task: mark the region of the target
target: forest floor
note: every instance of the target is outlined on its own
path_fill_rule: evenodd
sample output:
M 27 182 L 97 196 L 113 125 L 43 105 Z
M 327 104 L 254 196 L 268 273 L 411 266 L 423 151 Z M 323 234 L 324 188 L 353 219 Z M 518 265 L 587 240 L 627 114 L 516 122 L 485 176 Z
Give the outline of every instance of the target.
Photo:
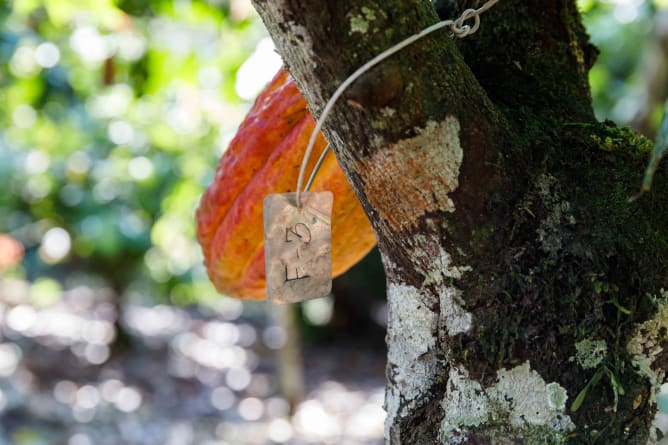
M 111 298 L 83 286 L 66 292 L 58 303 L 39 307 L 5 298 L 21 293 L 20 283 L 0 283 L 0 445 L 246 445 L 293 444 L 382 445 L 385 350 L 362 348 L 352 343 L 339 342 L 303 348 L 306 396 L 290 417 L 288 403 L 280 394 L 277 376 L 277 351 L 285 334 L 260 307 L 225 299 L 217 310 L 126 304 L 119 315 Z

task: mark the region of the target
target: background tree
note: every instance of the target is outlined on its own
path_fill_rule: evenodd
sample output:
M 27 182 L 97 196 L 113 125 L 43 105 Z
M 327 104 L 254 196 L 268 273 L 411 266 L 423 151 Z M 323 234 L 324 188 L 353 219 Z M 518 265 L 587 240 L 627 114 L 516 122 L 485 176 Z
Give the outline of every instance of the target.
M 653 387 L 664 379 L 668 356 L 668 294 L 663 290 L 668 284 L 668 203 L 665 174 L 657 178 L 654 192 L 631 204 L 627 199 L 637 191 L 651 143 L 631 131 L 594 119 L 587 76 L 598 52 L 589 43 L 573 0 L 503 0 L 485 15 L 479 32 L 466 40 L 453 41 L 446 31 L 421 41 L 371 71 L 343 97 L 325 126 L 325 133 L 376 229 L 388 283 L 388 372 L 386 440 L 394 444 L 570 443 L 645 444 L 652 435 L 649 427 L 655 411 Z M 392 44 L 434 23 L 439 17 L 430 2 L 318 1 L 254 1 L 287 65 L 317 116 L 334 89 L 357 67 Z M 482 1 L 445 1 L 440 6 L 441 17 L 457 17 L 465 8 L 481 6 Z

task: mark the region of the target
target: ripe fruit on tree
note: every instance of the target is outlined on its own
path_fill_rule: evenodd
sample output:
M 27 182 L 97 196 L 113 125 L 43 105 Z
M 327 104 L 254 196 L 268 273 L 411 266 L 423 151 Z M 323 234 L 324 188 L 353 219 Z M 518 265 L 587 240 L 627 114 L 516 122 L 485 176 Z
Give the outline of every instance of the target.
M 202 197 L 196 216 L 198 238 L 203 250 L 206 267 L 210 278 L 219 292 L 235 298 L 254 299 L 266 299 L 265 280 L 265 265 L 262 210 L 264 197 L 269 194 L 295 191 L 298 173 L 307 144 L 315 124 L 304 99 L 290 75 L 282 68 L 260 94 L 219 162 L 214 179 Z M 332 237 L 332 275 L 339 276 L 360 260 L 376 243 L 374 234 L 364 212 L 333 155 L 328 153 L 315 179 L 310 191 L 329 190 L 335 194 L 331 221 Z M 327 144 L 321 133 L 314 148 L 316 154 L 322 151 Z M 317 155 L 310 160 L 307 172 L 311 171 L 316 161 Z

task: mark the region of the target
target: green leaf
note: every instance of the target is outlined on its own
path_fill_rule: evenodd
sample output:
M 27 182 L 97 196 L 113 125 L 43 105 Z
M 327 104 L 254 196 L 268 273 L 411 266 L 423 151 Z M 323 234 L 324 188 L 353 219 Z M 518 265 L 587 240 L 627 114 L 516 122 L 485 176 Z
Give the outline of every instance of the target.
M 618 302 L 616 298 L 614 298 L 609 301 L 611 302 L 618 310 L 624 314 L 629 315 L 633 312 L 629 309 L 623 306 Z
M 613 388 L 619 395 L 625 395 L 625 391 L 623 387 L 616 377 L 614 373 L 610 370 L 606 368 L 609 377 Z
M 647 167 L 645 175 L 641 189 L 641 193 L 643 193 L 650 190 L 655 173 L 663 156 L 664 156 L 668 148 L 668 109 L 664 109 L 664 116 L 657 134 L 651 158 Z M 666 104 L 668 108 L 668 101 Z
M 580 392 L 575 399 L 571 406 L 571 412 L 576 412 L 581 406 L 584 401 L 586 396 L 590 389 L 598 383 L 602 377 L 604 372 L 604 368 L 601 368 L 593 375 L 591 379 Z
M 571 406 L 571 412 L 576 412 L 581 406 L 590 388 L 589 382 L 579 393 Z

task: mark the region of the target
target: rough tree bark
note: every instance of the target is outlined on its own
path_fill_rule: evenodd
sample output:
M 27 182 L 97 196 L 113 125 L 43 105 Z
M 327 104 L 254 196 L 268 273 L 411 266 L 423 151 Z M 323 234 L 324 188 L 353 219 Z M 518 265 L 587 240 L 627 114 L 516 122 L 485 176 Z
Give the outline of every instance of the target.
M 581 24 L 574 0 L 503 0 L 484 15 L 479 33 L 455 43 L 445 30 L 425 39 L 375 68 L 344 95 L 325 126 L 326 135 L 375 228 L 387 276 L 389 303 L 386 442 L 392 444 L 647 444 L 651 437 L 650 425 L 655 411 L 654 388 L 663 381 L 668 363 L 668 294 L 661 288 L 668 288 L 668 187 L 665 173 L 659 173 L 654 192 L 631 204 L 626 200 L 638 190 L 650 143 L 630 131 L 594 120 L 586 73 L 597 55 Z M 425 0 L 253 0 L 315 116 L 339 84 L 356 68 L 386 47 L 439 20 L 433 5 Z M 482 0 L 439 1 L 439 14 L 455 18 L 464 8 L 481 6 Z

